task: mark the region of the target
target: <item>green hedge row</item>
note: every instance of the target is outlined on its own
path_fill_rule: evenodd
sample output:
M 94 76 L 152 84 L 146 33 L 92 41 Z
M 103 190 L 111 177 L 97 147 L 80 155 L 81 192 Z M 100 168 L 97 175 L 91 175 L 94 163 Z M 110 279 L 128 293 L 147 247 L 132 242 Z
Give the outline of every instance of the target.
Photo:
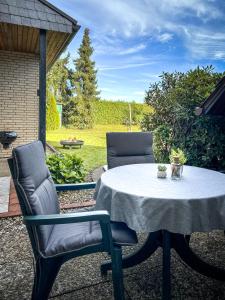
M 122 101 L 114 101 L 98 100 L 100 101 L 95 101 L 93 104 L 93 109 L 94 123 L 96 124 L 100 124 L 104 125 L 109 124 L 127 124 L 127 123 L 129 119 L 129 106 L 128 102 Z M 130 105 L 131 103 L 132 118 L 133 124 L 138 124 L 141 120 L 144 114 L 144 113 L 148 113 L 151 112 L 151 107 L 150 109 L 148 105 L 139 103 L 131 102 Z

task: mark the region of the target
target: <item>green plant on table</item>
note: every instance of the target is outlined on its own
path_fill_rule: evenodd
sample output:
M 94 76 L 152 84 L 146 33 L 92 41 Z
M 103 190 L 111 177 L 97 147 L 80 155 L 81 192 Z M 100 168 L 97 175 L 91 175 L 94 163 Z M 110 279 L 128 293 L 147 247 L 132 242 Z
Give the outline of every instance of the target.
M 167 169 L 168 168 L 164 165 L 158 165 L 158 171 L 163 172 L 165 172 Z
M 187 159 L 185 153 L 179 148 L 175 149 L 172 149 L 170 155 L 170 163 L 176 163 L 174 162 L 178 159 L 180 164 L 183 165 L 186 163 Z
M 47 164 L 53 179 L 54 183 L 58 184 L 69 183 L 77 183 L 84 182 L 86 171 L 83 164 L 83 160 L 75 155 L 76 154 L 52 154 L 47 156 L 46 162 Z

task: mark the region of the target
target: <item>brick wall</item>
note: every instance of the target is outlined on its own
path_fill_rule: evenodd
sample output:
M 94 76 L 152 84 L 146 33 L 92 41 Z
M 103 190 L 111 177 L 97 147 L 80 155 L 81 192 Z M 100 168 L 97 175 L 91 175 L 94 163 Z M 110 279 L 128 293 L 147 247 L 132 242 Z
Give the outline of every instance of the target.
M 25 144 L 38 138 L 38 107 L 39 99 L 37 95 L 37 91 L 39 83 L 39 60 L 38 55 L 23 53 L 4 51 L 0 51 L 0 130 L 11 130 L 16 131 L 19 137 L 13 144 L 14 147 L 20 144 Z M 4 150 L 0 144 L 0 158 L 10 156 L 11 150 Z

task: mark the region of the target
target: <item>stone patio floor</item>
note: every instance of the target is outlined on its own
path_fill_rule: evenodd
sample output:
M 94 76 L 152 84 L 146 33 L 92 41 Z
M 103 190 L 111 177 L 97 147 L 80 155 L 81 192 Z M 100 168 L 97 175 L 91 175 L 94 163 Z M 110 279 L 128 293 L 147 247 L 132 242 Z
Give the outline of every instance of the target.
M 14 217 L 0 218 L 0 300 L 20 300 L 30 299 L 33 281 L 33 264 L 32 253 L 25 226 L 22 223 L 22 218 L 18 216 Z M 100 264 L 107 258 L 107 254 L 94 254 L 74 259 L 63 265 L 58 276 L 52 291 L 50 298 L 58 300 L 84 300 L 88 299 L 103 300 L 109 300 L 113 299 L 111 274 L 110 272 L 106 278 L 102 278 L 100 274 Z M 174 251 L 172 251 L 172 298 L 184 300 L 189 299 L 220 300 L 225 299 L 225 283 L 210 279 L 195 272 L 184 264 Z M 127 300 L 161 299 L 162 271 L 162 252 L 159 248 L 150 258 L 138 266 L 124 270 L 125 295 Z M 200 257 L 213 264 L 225 268 L 225 238 L 222 231 L 216 231 L 210 234 L 202 233 L 196 233 L 192 235 L 191 242 L 191 246 Z M 102 171 L 99 167 L 92 175 L 94 182 L 101 175 Z M 140 245 L 145 239 L 146 235 L 142 234 L 138 236 Z M 135 248 L 128 248 L 124 247 L 124 253 L 130 253 Z M 11 197 L 15 196 L 14 190 Z M 82 198 L 82 193 L 77 196 Z M 12 204 L 17 200 L 13 199 Z M 68 206 L 67 209 L 72 207 Z
M 26 230 L 21 221 L 21 217 L 0 218 L 0 300 L 30 299 L 30 297 L 33 281 L 33 268 L 32 253 Z M 106 300 L 113 299 L 112 292 L 111 272 L 105 279 L 101 277 L 99 267 L 102 261 L 107 257 L 106 254 L 94 254 L 72 260 L 66 263 L 62 268 L 57 278 L 50 298 L 58 300 L 64 300 L 75 299 L 79 300 L 92 299 L 102 299 Z M 173 299 L 225 299 L 225 283 L 207 278 L 197 273 L 186 266 L 176 254 L 172 250 L 172 293 Z M 124 271 L 124 279 L 126 299 L 161 299 L 162 269 L 162 254 L 160 248 L 151 258 L 137 266 Z M 209 234 L 201 233 L 197 233 L 192 236 L 191 245 L 198 254 L 206 260 L 216 265 L 225 267 L 225 238 L 222 231 L 216 231 Z M 140 244 L 145 239 L 145 235 L 139 235 Z M 127 248 L 123 248 L 126 253 L 133 251 L 133 249 Z

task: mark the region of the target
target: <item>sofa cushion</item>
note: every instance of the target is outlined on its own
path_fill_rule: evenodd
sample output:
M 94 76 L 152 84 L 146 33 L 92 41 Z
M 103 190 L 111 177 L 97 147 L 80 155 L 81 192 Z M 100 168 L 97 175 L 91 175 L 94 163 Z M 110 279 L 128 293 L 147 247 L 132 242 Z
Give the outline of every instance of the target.
M 46 248 L 43 254 L 46 257 L 56 256 L 60 254 L 82 249 L 87 247 L 99 244 L 102 242 L 102 235 L 100 225 L 98 221 L 94 221 L 90 222 L 86 222 L 67 224 L 59 224 L 55 225 L 53 229 Z M 111 226 L 113 239 L 114 243 L 122 246 L 131 245 L 137 243 L 137 236 L 135 232 L 127 227 L 128 226 L 124 223 L 111 222 Z
M 154 158 L 153 154 L 152 145 L 153 141 L 151 132 L 113 132 L 106 134 L 107 142 L 107 155 L 108 169 L 113 168 L 119 166 L 131 164 L 144 163 L 150 163 L 154 162 Z
M 14 174 L 13 174 L 15 186 L 18 194 L 20 195 L 19 200 L 21 204 L 21 207 L 25 207 L 25 211 L 22 212 L 26 215 L 34 215 L 59 214 L 59 206 L 58 199 L 55 187 L 49 171 L 45 162 L 45 155 L 42 143 L 39 141 L 35 141 L 35 142 L 25 145 L 13 149 L 12 155 L 14 162 Z M 45 226 L 38 226 L 34 233 L 38 242 L 38 247 L 42 250 L 46 248 L 49 237 L 53 228 L 53 225 L 49 225 Z

